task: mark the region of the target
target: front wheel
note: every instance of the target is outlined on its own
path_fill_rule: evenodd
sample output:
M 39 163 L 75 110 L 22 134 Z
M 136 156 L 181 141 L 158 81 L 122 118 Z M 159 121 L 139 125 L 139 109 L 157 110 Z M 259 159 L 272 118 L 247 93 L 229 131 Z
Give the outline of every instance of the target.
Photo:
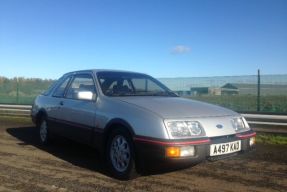
M 135 169 L 134 152 L 134 147 L 131 138 L 130 134 L 127 131 L 119 129 L 115 129 L 117 130 L 113 131 L 109 138 L 107 145 L 106 157 L 107 157 L 108 166 L 113 176 L 119 179 L 126 180 L 134 178 L 137 174 Z

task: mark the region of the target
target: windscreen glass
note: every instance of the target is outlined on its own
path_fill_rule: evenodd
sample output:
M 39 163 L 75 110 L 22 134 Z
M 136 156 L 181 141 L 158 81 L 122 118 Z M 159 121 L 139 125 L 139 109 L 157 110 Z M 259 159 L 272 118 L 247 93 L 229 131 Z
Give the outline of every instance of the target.
M 135 73 L 121 72 L 98 72 L 97 75 L 103 93 L 108 96 L 177 96 L 157 80 L 147 75 Z

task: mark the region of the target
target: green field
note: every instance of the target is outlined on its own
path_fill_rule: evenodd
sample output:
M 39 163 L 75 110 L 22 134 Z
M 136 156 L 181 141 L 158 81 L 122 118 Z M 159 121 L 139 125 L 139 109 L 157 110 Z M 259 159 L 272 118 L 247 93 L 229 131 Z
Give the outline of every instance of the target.
M 20 96 L 17 100 L 17 97 L 15 96 L 0 95 L 0 104 L 16 104 L 27 105 L 31 105 L 33 102 L 36 96 L 37 95 L 31 96 Z
M 219 105 L 236 111 L 248 111 L 253 112 L 257 111 L 257 96 L 251 95 L 237 95 L 227 96 L 229 95 L 221 96 L 213 96 L 208 95 L 204 96 L 200 96 L 190 97 L 189 98 L 202 101 L 211 103 Z M 260 107 L 262 112 L 286 113 L 287 113 L 287 96 L 261 96 L 260 98 L 261 102 L 259 103 L 261 103 Z

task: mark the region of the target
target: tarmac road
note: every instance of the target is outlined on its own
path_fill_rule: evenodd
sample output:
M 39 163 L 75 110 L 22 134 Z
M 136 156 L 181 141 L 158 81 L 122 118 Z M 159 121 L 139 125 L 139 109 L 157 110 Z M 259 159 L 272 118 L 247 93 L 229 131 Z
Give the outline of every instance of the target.
M 79 192 L 96 191 L 161 191 L 165 192 L 172 191 L 278 191 L 286 191 L 287 187 L 287 145 L 257 145 L 257 150 L 247 154 L 227 159 L 214 162 L 206 162 L 184 169 L 152 175 L 142 176 L 130 181 L 120 181 L 109 177 L 99 159 L 95 150 L 86 146 L 82 145 L 66 140 L 61 140 L 48 147 L 41 147 L 38 142 L 35 128 L 30 123 L 8 122 L 0 119 L 0 191 L 25 191 L 29 192 L 36 191 L 70 192 L 71 191 Z

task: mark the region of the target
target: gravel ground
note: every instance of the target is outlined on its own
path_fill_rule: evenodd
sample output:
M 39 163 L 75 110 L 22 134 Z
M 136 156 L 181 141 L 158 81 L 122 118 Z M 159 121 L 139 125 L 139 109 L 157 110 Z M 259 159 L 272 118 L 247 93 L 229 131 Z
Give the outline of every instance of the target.
M 130 181 L 120 181 L 109 177 L 98 157 L 96 151 L 89 147 L 66 140 L 59 140 L 52 145 L 47 147 L 41 147 L 38 143 L 36 132 L 32 124 L 28 122 L 11 122 L 0 119 L 0 191 L 25 191 L 29 192 L 36 191 L 68 192 L 73 191 L 141 191 L 237 191 L 286 191 L 287 187 L 287 145 L 257 145 L 256 150 L 250 153 L 228 159 L 212 162 L 204 162 L 195 166 L 175 171 L 142 176 Z

